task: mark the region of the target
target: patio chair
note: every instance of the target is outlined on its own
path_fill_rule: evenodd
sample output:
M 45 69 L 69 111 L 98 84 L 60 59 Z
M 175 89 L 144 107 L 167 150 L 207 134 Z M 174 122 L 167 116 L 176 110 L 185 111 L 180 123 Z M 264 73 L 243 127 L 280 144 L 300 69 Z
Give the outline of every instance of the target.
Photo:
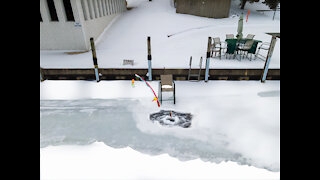
M 247 40 L 245 44 L 243 46 L 239 46 L 237 49 L 237 51 L 240 51 L 240 61 L 241 59 L 241 52 L 245 53 L 242 55 L 244 56 L 247 52 L 247 57 L 248 55 L 248 51 L 252 48 L 254 41 L 252 40 Z M 250 59 L 251 61 L 251 57 L 250 55 Z
M 234 39 L 234 34 L 226 34 L 226 39 Z
M 246 38 L 244 39 L 253 39 L 255 35 L 251 34 L 248 34 Z
M 258 48 L 256 55 L 255 56 L 255 60 L 257 58 L 261 58 L 258 56 L 262 56 L 260 57 L 265 58 L 262 60 L 265 60 L 266 57 L 260 54 L 260 50 L 268 51 L 270 47 L 270 43 L 268 42 L 263 42 Z
M 159 89 L 158 94 L 159 100 L 160 98 L 160 102 L 161 104 L 163 100 L 162 97 L 162 92 L 173 92 L 173 100 L 175 105 L 175 81 L 174 83 L 172 74 L 169 75 L 160 75 Z
M 217 52 L 218 54 L 219 52 L 219 57 L 221 60 L 222 52 L 225 48 L 226 50 L 226 44 L 225 42 L 221 42 L 219 37 L 215 37 L 217 38 L 213 38 L 213 43 L 211 49 L 211 58 L 213 55 L 214 52 L 216 57 Z
M 229 57 L 232 56 L 233 56 L 233 60 L 236 56 L 236 52 L 237 40 L 235 39 L 229 39 L 227 42 L 227 49 L 225 55 L 226 55 L 226 59 L 228 59 L 228 55 Z

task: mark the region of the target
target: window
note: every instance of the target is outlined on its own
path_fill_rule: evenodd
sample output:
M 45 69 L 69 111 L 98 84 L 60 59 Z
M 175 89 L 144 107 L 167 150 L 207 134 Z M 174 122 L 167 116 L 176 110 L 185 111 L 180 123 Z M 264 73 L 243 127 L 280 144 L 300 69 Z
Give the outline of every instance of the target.
M 40 22 L 44 21 L 42 20 L 41 11 L 40 13 Z
M 51 21 L 58 21 L 58 17 L 57 15 L 55 6 L 53 0 L 47 0 L 47 3 L 49 10 Z
M 119 11 L 119 0 L 116 0 L 116 8 L 117 6 L 116 10 L 117 8 L 117 14 Z
M 93 2 L 90 0 L 88 1 L 86 2 L 88 2 L 88 6 L 90 17 L 90 19 L 93 19 L 93 11 L 92 13 L 93 7 L 91 3 Z
M 123 2 L 122 0 L 120 2 L 120 12 L 122 12 Z
M 113 0 L 111 0 L 111 1 L 112 14 L 114 14 L 114 4 Z
M 102 17 L 103 15 L 101 11 L 102 7 L 101 2 L 101 0 L 97 0 L 97 5 L 99 13 L 99 17 Z
M 106 0 L 106 5 L 107 15 L 110 15 L 110 5 L 109 0 Z
M 98 0 L 93 0 L 93 8 L 95 16 L 95 18 L 98 18 L 98 14 L 97 3 L 96 5 L 97 1 Z
M 63 3 L 66 15 L 67 21 L 75 21 L 72 8 L 70 1 L 71 0 L 63 0 Z
M 115 0 L 115 12 L 118 13 L 118 2 L 119 1 Z
M 101 0 L 102 6 L 103 16 L 106 16 L 106 12 L 105 7 L 106 9 L 105 1 L 103 0 Z
M 84 0 L 81 0 L 81 4 L 84 16 L 84 19 L 87 20 L 88 20 L 88 18 L 87 9 L 85 8 L 87 8 L 84 3 Z
M 117 1 L 115 0 L 114 1 L 114 12 L 116 15 L 117 11 L 117 7 L 116 4 L 117 6 Z
M 114 0 L 114 4 L 115 14 L 117 13 L 117 0 Z

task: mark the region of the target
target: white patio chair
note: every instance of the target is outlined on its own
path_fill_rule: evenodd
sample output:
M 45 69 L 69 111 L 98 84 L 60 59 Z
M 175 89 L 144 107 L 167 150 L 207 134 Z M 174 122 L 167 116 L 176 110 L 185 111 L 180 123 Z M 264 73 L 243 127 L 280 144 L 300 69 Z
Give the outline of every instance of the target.
M 173 92 L 173 99 L 174 105 L 176 101 L 175 96 L 175 81 L 174 83 L 172 74 L 169 75 L 160 75 L 159 89 L 158 94 L 158 98 L 160 99 L 160 103 L 162 103 L 163 99 L 162 98 L 162 92 Z
M 218 52 L 219 54 L 219 58 L 221 59 L 222 54 L 223 50 L 225 50 L 227 47 L 227 43 L 225 42 L 221 42 L 219 37 L 215 37 L 217 38 L 213 38 L 213 43 L 211 49 L 211 58 L 213 55 L 213 53 L 215 53 L 215 57 Z
M 246 38 L 244 39 L 253 39 L 255 35 L 251 34 L 248 34 Z
M 234 39 L 234 34 L 226 34 L 226 39 Z
M 241 59 L 241 52 L 243 52 L 243 57 L 246 53 L 246 51 L 248 56 L 248 51 L 252 48 L 254 41 L 252 40 L 247 40 L 245 44 L 243 46 L 239 46 L 238 49 L 240 52 L 240 61 Z M 251 56 L 250 59 L 251 61 Z

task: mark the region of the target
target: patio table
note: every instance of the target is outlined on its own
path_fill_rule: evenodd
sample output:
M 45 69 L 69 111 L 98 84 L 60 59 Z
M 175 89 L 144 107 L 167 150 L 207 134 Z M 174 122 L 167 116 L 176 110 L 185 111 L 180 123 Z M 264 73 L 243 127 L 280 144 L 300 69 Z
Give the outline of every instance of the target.
M 245 44 L 248 39 L 241 39 L 239 40 L 235 38 L 233 39 L 228 39 L 224 40 L 227 42 L 227 49 L 226 53 L 229 54 L 235 54 L 233 53 L 237 50 L 237 46 L 240 44 Z M 256 53 L 256 49 L 258 45 L 258 43 L 263 42 L 259 40 L 253 40 L 254 42 L 251 48 L 248 52 L 249 53 L 255 54 Z

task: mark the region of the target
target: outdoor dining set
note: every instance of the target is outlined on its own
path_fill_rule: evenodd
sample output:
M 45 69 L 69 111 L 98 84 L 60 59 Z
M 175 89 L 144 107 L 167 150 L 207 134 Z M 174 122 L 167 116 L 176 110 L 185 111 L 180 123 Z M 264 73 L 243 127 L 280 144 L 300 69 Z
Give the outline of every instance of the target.
M 226 59 L 231 58 L 240 60 L 244 58 L 248 58 L 252 61 L 252 55 L 254 55 L 254 59 L 264 57 L 261 53 L 260 51 L 262 50 L 266 50 L 267 51 L 269 49 L 270 43 L 266 42 L 261 42 L 263 41 L 253 39 L 255 35 L 251 34 L 249 34 L 244 38 L 235 38 L 233 34 L 226 34 L 226 38 L 225 41 L 220 41 L 219 37 L 212 38 L 213 40 L 212 44 L 211 45 L 211 57 L 218 56 L 221 60 L 222 54 L 223 52 L 226 58 Z M 263 43 L 259 46 L 258 48 L 258 43 Z

